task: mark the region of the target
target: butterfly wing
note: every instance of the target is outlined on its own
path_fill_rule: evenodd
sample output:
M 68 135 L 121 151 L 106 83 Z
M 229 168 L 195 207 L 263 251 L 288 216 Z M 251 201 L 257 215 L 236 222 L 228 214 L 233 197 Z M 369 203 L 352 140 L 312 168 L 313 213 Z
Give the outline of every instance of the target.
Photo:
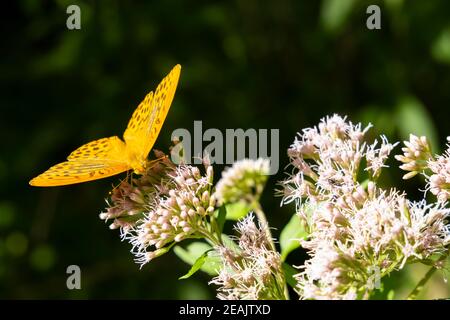
M 54 186 L 59 186 L 80 183 L 95 180 L 112 176 L 128 170 L 129 168 L 125 165 L 120 165 L 120 164 L 96 161 L 80 160 L 68 161 L 60 163 L 52 167 L 40 175 L 30 181 L 30 185 L 35 186 L 47 187 Z
M 79 183 L 103 178 L 118 174 L 131 169 L 127 163 L 126 154 L 126 145 L 116 136 L 113 137 L 100 139 L 86 144 L 77 149 L 68 156 L 68 161 L 60 163 L 52 167 L 40 175 L 30 181 L 30 185 L 35 186 L 58 186 Z
M 126 146 L 122 140 L 116 136 L 112 136 L 114 137 L 103 138 L 96 140 L 90 142 L 85 144 L 78 148 L 74 151 L 68 156 L 67 160 L 71 161 L 76 160 L 105 160 L 121 162 L 126 162 L 125 154 Z
M 151 91 L 140 104 L 133 114 L 124 133 L 124 139 L 128 149 L 135 154 L 141 159 L 146 159 L 158 136 L 167 115 L 175 93 L 179 78 L 181 69 L 181 65 L 176 65 L 166 77 L 161 82 L 158 86 L 154 94 Z
M 157 87 L 155 94 L 149 93 L 135 111 L 127 126 L 124 136 L 126 144 L 116 137 L 105 138 L 93 141 L 80 147 L 70 154 L 66 162 L 55 165 L 42 174 L 31 180 L 29 185 L 38 186 L 58 186 L 79 183 L 108 177 L 131 169 L 128 156 L 132 154 L 142 160 L 146 158 L 157 138 L 172 102 L 178 82 L 181 66 L 177 64 Z

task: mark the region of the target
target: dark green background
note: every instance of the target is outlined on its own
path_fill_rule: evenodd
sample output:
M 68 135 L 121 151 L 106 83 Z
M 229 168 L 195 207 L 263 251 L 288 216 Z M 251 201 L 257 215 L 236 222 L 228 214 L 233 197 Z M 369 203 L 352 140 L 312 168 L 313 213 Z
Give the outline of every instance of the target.
M 56 162 L 64 160 L 68 153 L 83 143 L 101 137 L 121 134 L 133 110 L 148 91 L 153 89 L 167 72 L 178 62 L 183 66 L 180 82 L 172 107 L 156 145 L 159 149 L 167 151 L 172 130 L 182 127 L 192 129 L 194 120 L 203 120 L 203 128 L 280 128 L 281 169 L 286 163 L 285 150 L 302 128 L 314 125 L 326 114 L 348 114 L 353 121 L 374 122 L 373 136 L 384 132 L 393 140 L 405 139 L 409 132 L 428 135 L 442 151 L 448 130 L 450 91 L 450 1 L 366 1 L 346 0 L 310 1 L 146 1 L 19 1 L 2 8 L 0 50 L 0 131 L 1 135 L 0 168 L 0 298 L 212 298 L 215 290 L 207 285 L 208 277 L 200 273 L 188 280 L 176 280 L 190 268 L 170 253 L 148 264 L 141 270 L 133 262 L 129 244 L 119 241 L 118 231 L 110 231 L 98 217 L 105 204 L 104 199 L 117 177 L 74 186 L 45 189 L 28 187 L 28 180 Z M 281 171 L 271 179 L 264 195 L 263 205 L 274 227 L 281 228 L 289 219 L 294 207 L 279 208 L 279 199 L 272 197 L 276 181 L 284 178 Z M 416 268 L 390 278 L 389 285 L 400 287 L 397 298 L 403 296 L 423 274 L 424 268 Z M 80 4 L 82 15 L 82 30 L 69 32 L 66 27 L 66 7 L 70 4 Z M 401 172 L 383 174 L 383 184 L 411 191 L 424 186 L 419 178 L 405 184 L 401 182 Z M 76 264 L 82 268 L 82 291 L 66 290 L 66 266 Z M 366 9 L 369 4 L 379 4 L 382 12 L 382 29 L 371 31 L 366 28 Z M 429 298 L 450 296 L 449 288 L 438 274 L 423 296 Z M 301 263 L 301 253 L 292 253 L 291 262 Z

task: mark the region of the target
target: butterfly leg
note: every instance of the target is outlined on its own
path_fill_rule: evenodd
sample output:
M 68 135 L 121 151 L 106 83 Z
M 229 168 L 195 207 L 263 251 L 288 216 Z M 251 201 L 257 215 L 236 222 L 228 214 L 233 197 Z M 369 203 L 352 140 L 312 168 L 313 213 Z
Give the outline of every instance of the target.
M 110 195 L 121 185 L 123 184 L 121 183 L 128 182 L 130 177 L 131 177 L 130 171 L 126 171 L 126 177 L 121 180 L 120 181 L 117 185 L 112 184 L 113 189 L 109 192 Z M 130 178 L 130 184 L 132 184 L 132 180 Z
M 166 155 L 164 154 L 156 159 L 147 161 L 146 165 L 146 169 L 149 170 L 151 169 L 160 162 L 165 160 L 168 159 L 168 155 Z

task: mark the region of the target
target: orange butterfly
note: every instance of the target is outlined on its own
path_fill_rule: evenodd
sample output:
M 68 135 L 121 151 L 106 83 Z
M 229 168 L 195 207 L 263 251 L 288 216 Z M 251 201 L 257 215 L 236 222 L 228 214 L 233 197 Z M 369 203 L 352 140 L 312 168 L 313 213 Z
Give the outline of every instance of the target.
M 147 157 L 156 140 L 167 115 L 177 87 L 181 69 L 181 65 L 176 65 L 158 86 L 154 95 L 151 91 L 135 110 L 124 133 L 124 142 L 117 136 L 104 138 L 87 143 L 74 151 L 68 156 L 67 160 L 52 167 L 29 182 L 33 186 L 58 186 L 79 183 L 103 178 L 115 175 L 131 169 L 137 174 L 144 174 L 148 164 Z

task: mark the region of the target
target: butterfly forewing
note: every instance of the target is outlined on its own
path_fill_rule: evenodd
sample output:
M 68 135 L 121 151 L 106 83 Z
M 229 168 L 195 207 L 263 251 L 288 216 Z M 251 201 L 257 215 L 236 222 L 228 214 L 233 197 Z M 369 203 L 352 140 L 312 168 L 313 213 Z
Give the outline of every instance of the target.
M 168 112 L 174 96 L 180 75 L 181 65 L 176 65 L 166 77 L 160 83 L 154 93 L 148 94 L 133 115 L 124 134 L 124 139 L 130 152 L 133 152 L 144 160 L 146 159 L 158 136 Z
M 124 156 L 126 151 L 126 147 L 125 143 L 116 136 L 104 138 L 93 141 L 85 144 L 78 148 L 74 151 L 68 156 L 67 160 L 71 161 L 81 159 L 101 160 L 105 159 L 105 160 L 125 162 Z
M 134 151 L 138 155 L 142 157 L 146 157 L 148 155 L 143 155 L 143 151 L 145 147 L 146 142 L 144 138 L 146 135 L 146 131 L 150 123 L 151 106 L 153 98 L 153 92 L 150 92 L 139 105 L 133 114 L 124 133 L 124 139 L 126 143 L 126 146 L 129 151 Z

